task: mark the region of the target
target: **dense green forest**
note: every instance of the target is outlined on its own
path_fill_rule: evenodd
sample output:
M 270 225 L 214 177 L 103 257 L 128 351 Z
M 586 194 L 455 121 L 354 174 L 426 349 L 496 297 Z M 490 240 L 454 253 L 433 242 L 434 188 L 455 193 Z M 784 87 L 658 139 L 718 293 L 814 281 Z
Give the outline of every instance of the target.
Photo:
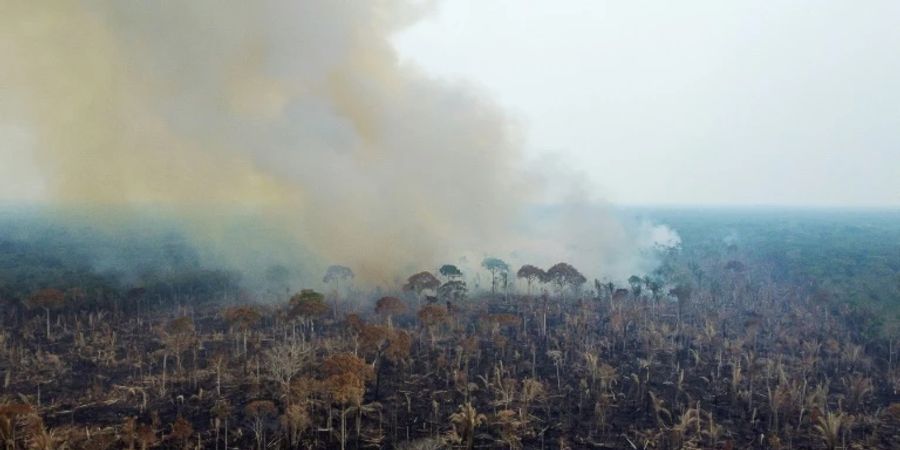
M 811 209 L 799 210 L 754 208 L 724 209 L 628 209 L 628 214 L 668 224 L 680 234 L 683 244 L 678 258 L 695 271 L 703 271 L 702 266 L 736 260 L 752 266 L 775 281 L 817 288 L 823 300 L 862 305 L 880 311 L 887 311 L 890 316 L 885 318 L 897 322 L 900 312 L 900 211 L 848 209 Z
M 138 289 L 145 305 L 187 299 L 197 303 L 218 300 L 238 292 L 242 275 L 236 271 L 203 261 L 196 246 L 192 244 L 175 228 L 132 228 L 125 232 L 114 232 L 86 225 L 72 225 L 53 215 L 31 211 L 13 211 L 0 215 L 0 300 L 20 305 L 31 294 L 40 289 L 51 288 L 63 291 L 75 288 L 86 293 L 76 307 L 89 308 L 107 307 L 128 308 Z

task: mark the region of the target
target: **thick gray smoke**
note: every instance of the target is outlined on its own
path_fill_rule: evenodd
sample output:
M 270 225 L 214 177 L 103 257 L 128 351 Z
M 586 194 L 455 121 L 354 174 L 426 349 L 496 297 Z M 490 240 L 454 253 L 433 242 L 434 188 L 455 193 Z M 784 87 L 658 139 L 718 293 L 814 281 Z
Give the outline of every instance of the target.
M 396 0 L 337 1 L 327 0 L 228 2 L 206 0 L 172 3 L 92 0 L 43 2 L 13 0 L 5 6 L 0 25 L 0 77 L 4 90 L 0 121 L 15 132 L 39 172 L 43 200 L 70 209 L 112 207 L 142 210 L 161 208 L 189 218 L 194 237 L 207 243 L 239 248 L 248 244 L 225 226 L 234 215 L 266 221 L 254 234 L 288 236 L 320 266 L 334 261 L 353 267 L 365 282 L 387 283 L 414 268 L 427 268 L 465 254 L 518 254 L 545 264 L 568 258 L 590 270 L 603 270 L 610 258 L 634 258 L 636 238 L 606 212 L 570 212 L 558 223 L 522 226 L 544 183 L 525 169 L 514 131 L 499 108 L 468 89 L 427 78 L 414 68 L 400 65 L 388 38 L 428 10 L 425 3 Z

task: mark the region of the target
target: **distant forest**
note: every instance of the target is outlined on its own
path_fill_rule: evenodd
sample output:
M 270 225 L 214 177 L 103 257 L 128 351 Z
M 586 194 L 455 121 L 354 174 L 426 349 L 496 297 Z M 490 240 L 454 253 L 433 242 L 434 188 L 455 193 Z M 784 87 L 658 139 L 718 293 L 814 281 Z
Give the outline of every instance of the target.
M 712 267 L 734 261 L 751 267 L 762 277 L 816 290 L 820 300 L 861 305 L 888 314 L 881 316 L 893 322 L 900 320 L 900 211 L 740 209 L 625 209 L 622 214 L 669 225 L 682 237 L 682 248 L 664 259 L 658 273 L 667 277 L 678 276 L 681 282 L 695 285 L 707 283 L 713 292 L 722 280 L 703 277 Z M 141 288 L 144 303 L 176 298 L 204 301 L 240 296 L 241 287 L 247 287 L 244 273 L 204 264 L 196 248 L 177 232 L 159 229 L 147 234 L 121 239 L 91 228 L 71 229 L 37 214 L 0 215 L 0 301 L 19 303 L 37 289 L 52 287 L 62 290 L 77 286 L 92 293 L 86 297 L 105 306 L 129 307 L 129 290 Z M 270 285 L 284 283 L 276 276 L 284 267 L 262 267 Z M 283 290 L 283 286 L 266 286 L 273 290 Z M 673 274 L 679 266 L 681 274 Z
M 702 279 L 703 265 L 716 261 L 742 261 L 775 281 L 819 289 L 820 300 L 851 303 L 887 312 L 895 323 L 900 317 L 900 211 L 864 210 L 801 210 L 744 208 L 740 209 L 635 209 L 628 213 L 668 224 L 680 234 L 684 245 L 678 257 L 689 265 L 694 273 Z M 714 286 L 719 280 L 705 280 Z
M 126 308 L 139 305 L 130 304 L 139 288 L 144 307 L 156 301 L 169 301 L 190 296 L 197 301 L 214 301 L 228 295 L 236 295 L 241 285 L 242 274 L 236 272 L 203 264 L 197 249 L 176 231 L 160 229 L 124 237 L 113 235 L 91 227 L 70 227 L 39 214 L 17 214 L 2 216 L 0 220 L 0 301 L 21 306 L 27 297 L 39 289 L 50 288 L 66 291 L 75 288 L 83 292 L 80 308 Z

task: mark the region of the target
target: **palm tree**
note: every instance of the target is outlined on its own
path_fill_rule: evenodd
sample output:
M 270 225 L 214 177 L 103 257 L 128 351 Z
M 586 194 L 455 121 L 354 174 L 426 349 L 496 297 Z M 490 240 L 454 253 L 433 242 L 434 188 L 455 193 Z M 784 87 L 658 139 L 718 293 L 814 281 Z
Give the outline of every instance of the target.
M 838 413 L 828 412 L 827 414 L 823 415 L 818 418 L 818 423 L 813 427 L 820 436 L 823 442 L 829 450 L 833 450 L 837 448 L 839 433 L 844 421 L 844 417 L 842 413 Z
M 486 415 L 478 413 L 471 403 L 467 402 L 459 407 L 459 411 L 450 416 L 450 420 L 454 427 L 456 433 L 467 450 L 471 450 L 474 445 L 474 437 L 476 428 L 486 422 Z

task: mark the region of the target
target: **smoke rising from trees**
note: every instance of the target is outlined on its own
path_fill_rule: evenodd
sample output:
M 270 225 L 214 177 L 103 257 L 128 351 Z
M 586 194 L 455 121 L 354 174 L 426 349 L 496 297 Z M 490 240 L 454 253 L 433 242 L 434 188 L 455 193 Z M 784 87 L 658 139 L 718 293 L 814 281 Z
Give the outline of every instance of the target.
M 334 262 L 352 267 L 362 282 L 391 282 L 412 269 L 433 267 L 460 254 L 485 253 L 535 258 L 542 265 L 567 257 L 588 271 L 635 259 L 645 232 L 627 229 L 604 209 L 572 209 L 556 222 L 522 225 L 545 189 L 546 180 L 534 174 L 520 152 L 515 127 L 493 103 L 466 86 L 428 78 L 413 67 L 400 64 L 388 38 L 428 11 L 429 3 L 394 0 L 348 2 L 308 1 L 215 2 L 207 0 L 178 3 L 90 1 L 11 2 L 0 20 L 0 59 L 17 62 L 0 68 L 0 83 L 5 86 L 0 121 L 33 161 L 41 179 L 29 181 L 41 187 L 40 200 L 66 209 L 115 208 L 137 211 L 158 207 L 190 219 L 190 234 L 203 244 L 235 244 L 230 216 L 258 217 L 269 224 L 243 239 L 288 236 L 323 267 Z

